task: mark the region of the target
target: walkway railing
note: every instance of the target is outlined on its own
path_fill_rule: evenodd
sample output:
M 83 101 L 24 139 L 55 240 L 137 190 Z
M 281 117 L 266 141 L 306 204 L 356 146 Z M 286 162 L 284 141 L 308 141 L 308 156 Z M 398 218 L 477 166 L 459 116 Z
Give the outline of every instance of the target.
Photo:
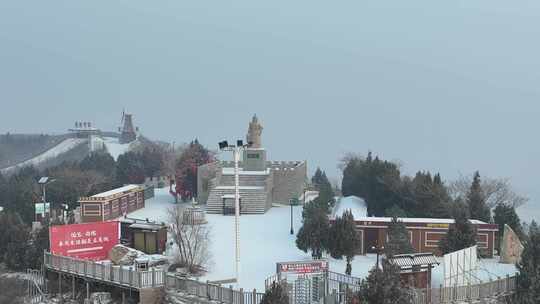
M 45 251 L 44 256 L 44 264 L 46 268 L 62 272 L 113 284 L 137 289 L 153 287 L 165 286 L 165 271 L 153 269 L 148 271 L 138 271 L 128 267 L 111 265 L 107 265 L 88 260 L 76 259 L 76 258 L 54 255 Z
M 243 289 L 237 290 L 233 289 L 232 286 L 224 287 L 206 282 L 197 281 L 178 276 L 168 275 L 166 278 L 166 287 L 177 290 L 196 297 L 228 304 L 259 304 L 261 301 L 264 293 L 260 293 L 255 290 L 251 291 L 244 291 Z
M 507 277 L 478 284 L 463 286 L 445 287 L 426 289 L 417 289 L 413 290 L 413 304 L 438 304 L 462 302 L 469 302 L 483 299 L 503 296 L 513 294 L 516 288 L 516 276 L 507 276 Z

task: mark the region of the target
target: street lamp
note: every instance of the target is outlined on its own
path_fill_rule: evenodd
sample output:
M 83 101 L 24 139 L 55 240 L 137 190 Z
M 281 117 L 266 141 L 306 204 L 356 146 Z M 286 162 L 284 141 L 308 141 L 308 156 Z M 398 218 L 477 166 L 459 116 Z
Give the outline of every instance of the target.
M 242 140 L 237 140 L 237 145 L 229 145 L 226 140 L 218 143 L 219 149 L 222 151 L 233 151 L 234 165 L 235 187 L 234 185 L 235 193 L 235 241 L 236 245 L 235 252 L 235 268 L 236 282 L 239 283 L 239 272 L 240 256 L 239 233 L 239 224 L 240 208 L 239 179 L 239 165 L 240 151 L 245 149 L 251 146 L 251 142 L 244 144 Z
M 291 224 L 290 229 L 290 234 L 292 235 L 294 234 L 293 223 L 293 205 L 294 199 L 289 199 L 290 205 L 290 216 L 291 214 L 290 221 Z
M 42 177 L 38 180 L 38 184 L 40 184 L 42 188 L 42 197 L 43 209 L 44 215 L 46 212 L 46 185 L 47 185 L 56 181 L 56 179 L 48 177 Z M 37 213 L 36 216 L 37 217 Z M 36 219 L 37 222 L 37 218 Z
M 378 243 L 376 246 L 372 246 L 371 249 L 376 251 L 377 259 L 376 268 L 378 271 L 379 267 L 379 257 L 383 250 L 384 250 L 384 246 L 380 246 L 379 248 Z

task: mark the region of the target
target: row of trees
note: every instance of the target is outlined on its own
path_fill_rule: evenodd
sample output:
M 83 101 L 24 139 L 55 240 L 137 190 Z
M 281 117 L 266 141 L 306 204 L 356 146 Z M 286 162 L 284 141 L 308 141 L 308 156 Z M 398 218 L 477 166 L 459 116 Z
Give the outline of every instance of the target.
M 507 179 L 481 179 L 479 172 L 475 172 L 472 178 L 462 177 L 448 185 L 444 183 L 439 173 L 433 174 L 428 171 L 424 172 L 420 171 L 413 177 L 402 175 L 398 164 L 372 156 L 371 151 L 366 158 L 352 155 L 345 158 L 342 166 L 343 170 L 342 191 L 344 196 L 354 195 L 362 198 L 367 202 L 369 216 L 395 216 L 442 218 L 448 218 L 452 216 L 452 211 L 456 202 L 464 202 L 468 208 L 470 218 L 490 222 L 492 217 L 491 210 L 499 206 L 513 209 L 525 203 L 528 199 L 519 195 L 514 191 Z

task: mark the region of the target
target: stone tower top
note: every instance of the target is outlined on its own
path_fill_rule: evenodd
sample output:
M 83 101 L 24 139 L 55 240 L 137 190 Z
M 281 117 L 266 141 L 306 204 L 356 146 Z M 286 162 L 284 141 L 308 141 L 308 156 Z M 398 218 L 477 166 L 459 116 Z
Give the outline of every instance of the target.
M 249 142 L 247 143 L 252 142 L 251 148 L 261 148 L 261 136 L 263 128 L 261 124 L 260 124 L 256 115 L 257 114 L 255 114 L 252 119 L 252 120 L 249 124 L 248 132 L 246 136 L 246 141 Z

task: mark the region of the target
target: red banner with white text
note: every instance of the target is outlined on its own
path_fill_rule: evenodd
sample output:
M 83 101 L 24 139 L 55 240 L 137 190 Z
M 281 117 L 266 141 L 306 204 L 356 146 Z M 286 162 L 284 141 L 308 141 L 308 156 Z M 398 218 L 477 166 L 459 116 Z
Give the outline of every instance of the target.
M 58 255 L 74 257 L 83 259 L 98 260 L 102 260 L 107 259 L 109 250 L 119 243 L 119 222 L 115 221 L 109 222 L 101 222 L 78 224 L 50 226 L 49 231 L 51 253 Z

